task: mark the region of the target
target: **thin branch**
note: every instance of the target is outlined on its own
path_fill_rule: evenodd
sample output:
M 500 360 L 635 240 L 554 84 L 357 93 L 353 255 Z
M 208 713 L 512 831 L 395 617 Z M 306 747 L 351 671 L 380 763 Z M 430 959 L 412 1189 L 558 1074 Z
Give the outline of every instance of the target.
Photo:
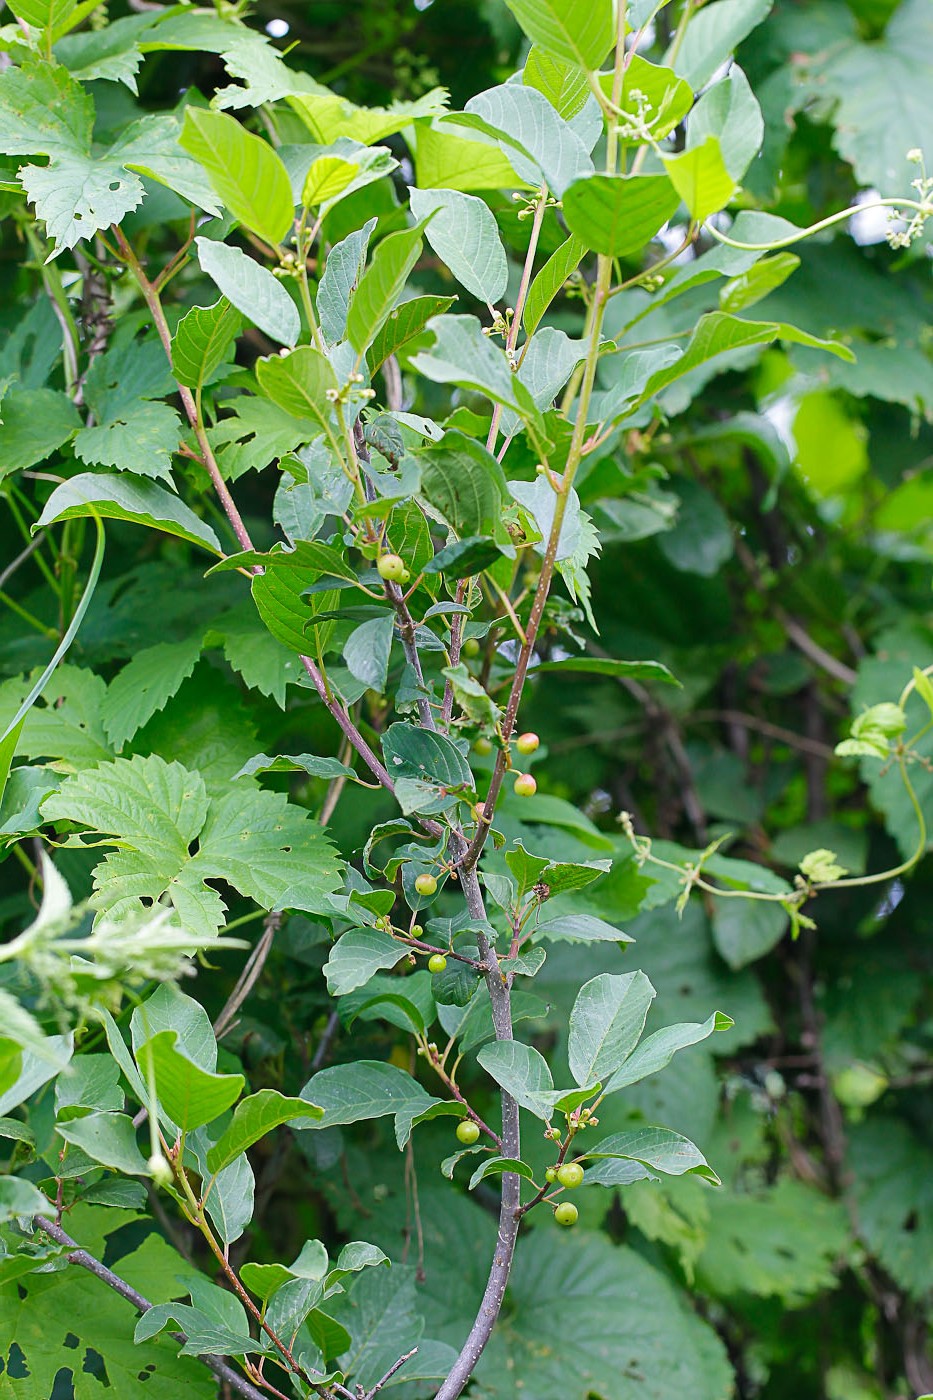
M 34 1227 L 68 1249 L 67 1259 L 68 1263 L 85 1269 L 109 1286 L 143 1315 L 154 1306 L 140 1293 L 87 1251 L 80 1247 L 60 1226 L 41 1216 L 36 1216 L 33 1221 Z M 203 1354 L 196 1357 L 238 1394 L 249 1400 L 266 1400 L 266 1397 L 221 1357 Z M 188 1339 L 183 1332 L 172 1332 L 170 1336 L 184 1344 Z
M 375 1396 L 407 1361 L 417 1354 L 419 1348 L 415 1347 L 395 1361 L 379 1381 L 364 1395 L 363 1400 L 372 1400 Z
M 218 1041 L 230 1027 L 238 1011 L 252 990 L 261 975 L 265 962 L 272 947 L 275 935 L 281 927 L 283 916 L 280 911 L 272 911 L 265 917 L 262 934 L 249 956 L 241 974 L 223 1009 L 214 1023 L 214 1032 Z
M 8 580 L 42 543 L 46 532 L 42 530 L 36 535 L 21 553 L 12 560 L 0 574 L 0 590 L 4 587 Z

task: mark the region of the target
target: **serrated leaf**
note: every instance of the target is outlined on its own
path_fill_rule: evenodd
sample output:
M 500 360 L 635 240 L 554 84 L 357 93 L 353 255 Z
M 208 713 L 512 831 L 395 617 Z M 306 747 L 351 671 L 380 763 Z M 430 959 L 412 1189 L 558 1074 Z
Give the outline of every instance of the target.
M 181 421 L 175 410 L 165 403 L 138 400 L 131 406 L 122 406 L 100 423 L 81 429 L 74 437 L 74 451 L 79 460 L 89 465 L 99 465 L 171 482 L 171 455 L 177 451 L 182 434 Z
M 195 239 L 201 268 L 210 276 L 226 299 L 239 311 L 274 340 L 292 348 L 300 337 L 301 323 L 298 309 L 282 283 L 266 268 L 237 247 L 202 237 Z
M 17 389 L 4 395 L 0 428 L 0 479 L 16 471 L 36 465 L 53 454 L 81 428 L 82 421 L 73 403 L 64 392 L 46 388 Z
M 117 915 L 136 909 L 140 897 L 155 901 L 168 894 L 188 929 L 209 937 L 222 923 L 224 905 L 219 895 L 205 881 L 224 880 L 264 907 L 311 908 L 340 884 L 340 868 L 331 846 L 302 810 L 290 805 L 283 795 L 257 789 L 245 794 L 241 786 L 210 802 L 201 776 L 155 755 L 117 760 L 71 777 L 43 806 L 47 820 L 69 820 L 109 838 L 117 847 L 95 870 L 94 908 Z M 199 847 L 193 856 L 188 852 L 197 837 Z
M 88 517 L 94 515 L 141 524 L 201 545 L 217 555 L 222 554 L 219 540 L 211 527 L 202 521 L 179 499 L 150 481 L 123 473 L 118 475 L 86 473 L 68 479 L 53 491 L 36 525 L 36 529 L 63 519 Z
M 20 178 L 29 199 L 34 204 L 37 217 L 45 222 L 47 233 L 55 242 L 57 250 L 74 247 L 80 240 L 91 238 L 97 231 L 122 222 L 124 216 L 141 204 L 145 190 L 138 175 L 127 170 L 121 160 L 107 155 L 99 158 L 80 152 L 59 155 L 47 166 L 26 165 L 20 169 Z
M 294 219 L 294 206 L 289 178 L 283 162 L 268 143 L 250 132 L 228 114 L 188 106 L 179 143 L 206 171 L 211 184 L 233 217 L 273 246 L 277 246 L 290 230 Z
M 175 694 L 185 679 L 192 673 L 201 651 L 201 638 L 196 634 L 180 642 L 161 643 L 137 653 L 121 670 L 108 688 L 101 712 L 103 726 L 116 752 Z
M 411 211 L 416 220 L 425 225 L 425 235 L 432 248 L 446 265 L 456 280 L 481 302 L 495 305 L 505 293 L 508 275 L 507 260 L 494 215 L 484 201 L 471 195 L 447 189 L 421 189 L 409 187 Z

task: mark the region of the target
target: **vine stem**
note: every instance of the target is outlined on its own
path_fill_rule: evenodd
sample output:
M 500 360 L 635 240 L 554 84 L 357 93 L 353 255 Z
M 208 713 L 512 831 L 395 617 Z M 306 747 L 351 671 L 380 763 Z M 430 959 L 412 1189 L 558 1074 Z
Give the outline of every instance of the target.
M 925 218 L 933 216 L 933 202 L 919 201 L 907 198 L 901 199 L 888 197 L 856 205 L 852 205 L 802 229 L 796 229 L 794 233 L 784 238 L 763 243 L 748 243 L 735 240 L 720 232 L 708 221 L 705 226 L 710 235 L 718 242 L 739 250 L 765 252 L 788 247 L 804 239 L 844 221 L 856 214 L 879 208 L 891 208 L 900 210 L 910 210 Z
M 153 1304 L 112 1270 L 84 1249 L 57 1224 L 41 1216 L 35 1216 L 33 1226 L 67 1249 L 67 1262 L 85 1269 L 111 1288 L 143 1314 L 151 1310 Z M 225 1360 L 218 1356 L 199 1354 L 196 1358 L 209 1368 L 235 1392 L 247 1400 L 266 1400 L 265 1396 L 240 1374 Z M 184 1344 L 188 1337 L 182 1332 L 171 1332 L 170 1336 Z

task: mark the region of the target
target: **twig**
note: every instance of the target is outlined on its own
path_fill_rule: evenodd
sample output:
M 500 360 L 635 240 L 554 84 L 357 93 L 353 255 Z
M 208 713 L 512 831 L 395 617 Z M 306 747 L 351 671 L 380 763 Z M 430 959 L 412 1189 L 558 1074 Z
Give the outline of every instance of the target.
M 35 1216 L 33 1222 L 35 1229 L 41 1231 L 70 1251 L 66 1256 L 68 1263 L 86 1269 L 111 1288 L 143 1314 L 154 1306 L 141 1294 L 95 1257 L 85 1250 L 58 1225 L 43 1217 Z M 221 1357 L 199 1353 L 197 1359 L 207 1366 L 232 1389 L 248 1400 L 266 1400 L 266 1397 Z M 182 1332 L 172 1332 L 170 1336 L 184 1344 L 188 1337 Z
M 418 1348 L 416 1347 L 401 1356 L 372 1388 L 363 1395 L 362 1400 L 372 1400 L 375 1396 L 407 1361 L 417 1354 Z
M 0 574 L 0 590 L 4 587 L 7 581 L 41 544 L 46 533 L 43 529 L 36 535 L 21 553 L 12 560 Z
M 230 1027 L 237 1012 L 252 990 L 260 976 L 274 940 L 275 935 L 281 927 L 283 916 L 280 911 L 271 911 L 265 918 L 261 937 L 250 954 L 239 978 L 224 1007 L 214 1023 L 214 1032 L 218 1041 Z

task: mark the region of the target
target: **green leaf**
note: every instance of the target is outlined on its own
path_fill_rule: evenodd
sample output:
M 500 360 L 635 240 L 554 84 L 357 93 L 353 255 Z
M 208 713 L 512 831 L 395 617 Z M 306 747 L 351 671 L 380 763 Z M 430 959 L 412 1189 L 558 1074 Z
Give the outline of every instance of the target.
M 207 1166 L 212 1173 L 218 1173 L 268 1133 L 281 1124 L 303 1118 L 314 1119 L 321 1116 L 322 1109 L 302 1098 L 287 1097 L 272 1089 L 262 1089 L 240 1101 L 235 1107 L 233 1117 L 221 1136 L 207 1154 Z
M 361 279 L 352 297 L 347 317 L 346 334 L 348 340 L 361 358 L 370 347 L 402 293 L 410 273 L 422 251 L 421 226 L 417 227 L 390 234 L 379 243 L 373 255 L 370 265 Z
M 262 392 L 276 404 L 297 418 L 315 419 L 326 433 L 331 429 L 332 403 L 327 394 L 337 393 L 337 380 L 331 363 L 314 347 L 302 346 L 286 355 L 271 356 L 256 361 L 256 374 Z
M 36 1186 L 22 1178 L 11 1176 L 5 1176 L 0 1179 L 0 1224 L 19 1217 L 29 1217 L 40 1215 L 49 1218 L 55 1218 L 55 1206 Z
M 667 368 L 659 369 L 648 381 L 641 398 L 652 398 L 668 385 L 717 355 L 754 345 L 764 345 L 780 340 L 826 351 L 844 360 L 855 359 L 850 349 L 837 341 L 820 339 L 785 323 L 748 321 L 719 312 L 712 312 L 701 317 L 682 356 Z
M 344 659 L 351 674 L 368 688 L 382 695 L 385 691 L 387 675 L 394 630 L 395 616 L 393 611 L 386 611 L 382 616 L 364 622 L 351 633 L 343 647 Z
M 631 1131 L 614 1134 L 586 1151 L 587 1162 L 595 1160 L 598 1164 L 594 1169 L 588 1165 L 585 1179 L 588 1184 L 613 1185 L 611 1160 L 634 1160 L 651 1169 L 673 1176 L 694 1174 L 715 1185 L 722 1184 L 697 1147 L 688 1139 L 664 1128 L 642 1127 Z
M 101 712 L 103 727 L 116 752 L 176 693 L 185 679 L 191 675 L 201 652 L 201 638 L 196 634 L 180 642 L 158 644 L 139 652 L 123 667 L 109 687 Z
M 111 22 L 103 29 L 73 33 L 55 43 L 53 52 L 56 59 L 66 67 L 73 77 L 82 82 L 90 82 L 98 79 L 124 83 L 135 95 L 137 91 L 136 77 L 143 58 L 139 40 L 153 27 L 151 14 L 142 13 L 127 16 Z M 84 9 L 90 0 L 85 0 L 85 5 L 73 10 L 71 22 L 62 26 L 56 23 L 52 29 L 61 32 L 84 19 Z
M 477 1057 L 480 1064 L 503 1089 L 521 1106 L 548 1122 L 553 1115 L 555 1094 L 550 1070 L 546 1061 L 540 1053 L 532 1047 L 517 1041 L 499 1041 L 481 1048 Z
M 221 297 L 213 306 L 205 308 L 198 306 L 192 307 L 180 321 L 172 341 L 172 372 L 179 383 L 197 391 L 211 379 L 215 372 L 229 356 L 241 326 L 241 320 L 237 311 L 225 297 Z
M 624 661 L 598 657 L 579 656 L 553 661 L 540 662 L 535 668 L 536 673 L 545 672 L 588 673 L 613 677 L 655 681 L 680 686 L 679 682 L 663 664 L 655 661 Z
M 15 15 L 25 23 L 44 30 L 56 28 L 66 23 L 75 8 L 76 0 L 15 0 L 10 8 Z
M 747 271 L 732 278 L 721 288 L 719 295 L 719 306 L 722 311 L 734 314 L 755 304 L 784 283 L 787 279 L 800 265 L 800 258 L 790 252 L 781 252 L 770 257 L 764 258 Z
M 149 1169 L 137 1143 L 136 1132 L 131 1119 L 126 1113 L 96 1112 L 56 1123 L 56 1131 L 65 1141 L 77 1146 L 96 1162 L 120 1172 L 131 1175 L 149 1175 Z
M 718 0 L 692 17 L 683 40 L 670 60 L 674 70 L 688 82 L 695 92 L 705 87 L 715 72 L 732 54 L 740 42 L 769 14 L 773 0 Z
M 136 1051 L 136 1058 L 145 1082 L 153 1075 L 158 1098 L 165 1111 L 181 1130 L 185 1132 L 211 1122 L 231 1107 L 242 1091 L 245 1083 L 243 1075 L 211 1073 L 187 1057 L 179 1046 L 179 1036 L 177 1030 L 164 1030 L 145 1041 Z
M 638 53 L 630 54 L 623 81 L 621 107 L 634 116 L 640 111 L 655 140 L 669 134 L 690 111 L 693 105 L 693 92 L 690 86 L 671 69 L 651 62 Z M 611 98 L 614 81 L 614 73 L 603 73 L 599 79 L 605 96 Z
M 667 175 L 595 175 L 572 183 L 563 196 L 563 212 L 568 227 L 587 247 L 600 253 L 626 258 L 641 250 L 674 214 L 680 201 L 678 192 Z
M 89 150 L 94 119 L 93 99 L 70 76 L 66 69 L 31 58 L 20 67 L 10 66 L 0 76 L 0 153 L 8 155 L 25 155 L 42 152 L 52 158 Z
M 496 304 L 505 294 L 508 274 L 507 260 L 494 215 L 484 201 L 469 194 L 443 189 L 419 189 L 412 187 L 409 191 L 412 214 L 425 228 L 425 236 L 435 252 L 447 266 L 454 278 L 481 302 Z
M 74 450 L 77 458 L 89 465 L 111 467 L 165 480 L 171 484 L 171 459 L 182 435 L 180 419 L 175 411 L 166 404 L 157 402 L 136 401 L 131 408 L 125 406 L 115 410 L 105 421 L 81 429 L 74 438 Z
M 383 930 L 372 928 L 357 928 L 344 933 L 332 947 L 324 971 L 330 996 L 341 996 L 365 985 L 375 973 L 394 966 L 410 952 L 405 945 Z
M 313 777 L 329 780 L 339 777 L 356 777 L 352 768 L 336 759 L 305 754 L 297 755 L 279 755 L 272 757 L 265 754 L 259 754 L 252 758 L 234 775 L 234 779 L 246 776 L 252 776 L 260 772 L 287 772 L 302 771 Z
M 702 223 L 729 203 L 735 190 L 735 182 L 726 167 L 718 139 L 715 135 L 708 135 L 703 142 L 676 155 L 664 157 L 664 164 L 671 182 L 685 203 L 692 220 Z
M 583 240 L 571 234 L 551 256 L 535 276 L 530 286 L 523 312 L 523 324 L 527 335 L 532 336 L 550 305 L 571 274 L 575 271 L 587 250 L 587 246 Z
M 321 330 L 329 344 L 336 344 L 344 338 L 348 308 L 353 293 L 364 273 L 369 240 L 379 221 L 374 216 L 330 249 L 317 290 L 316 307 Z
M 505 83 L 481 93 L 468 100 L 464 114 L 452 114 L 445 124 L 472 128 L 495 140 L 521 178 L 536 186 L 545 183 L 555 196 L 562 197 L 568 186 L 575 180 L 593 175 L 593 164 L 586 146 L 572 125 L 561 118 L 546 97 L 535 89 L 516 83 Z
M 605 1085 L 605 1094 L 614 1093 L 655 1073 L 666 1066 L 678 1051 L 707 1038 L 715 1031 L 728 1030 L 734 1022 L 722 1012 L 714 1012 L 705 1023 L 687 1023 L 666 1027 L 646 1037 Z
M 272 339 L 292 348 L 300 337 L 301 325 L 298 309 L 282 283 L 265 267 L 234 246 L 200 237 L 195 240 L 200 264 L 230 303 Z
M 412 1119 L 436 1102 L 409 1074 L 393 1065 L 375 1061 L 359 1060 L 352 1063 L 328 1068 L 314 1075 L 301 1090 L 301 1097 L 313 1101 L 324 1109 L 324 1116 L 314 1127 L 327 1128 L 394 1115 L 396 1119 L 396 1135 L 401 1147 L 408 1140 Z
M 634 941 L 631 937 L 598 917 L 588 914 L 569 914 L 556 916 L 535 925 L 535 938 L 546 938 L 554 941 L 630 943 Z
M 89 239 L 99 230 L 122 222 L 124 216 L 140 204 L 144 196 L 142 181 L 135 173 L 128 172 L 120 159 L 105 155 L 96 159 L 82 152 L 61 154 L 46 166 L 25 165 L 19 172 L 23 187 L 35 208 L 37 217 L 45 222 L 47 233 L 57 244 L 56 250 L 73 247 L 82 239 Z
M 569 121 L 584 109 L 590 94 L 586 77 L 579 67 L 534 45 L 527 55 L 522 75 L 524 84 L 542 92 L 561 117 Z
M 577 0 L 507 0 L 509 7 L 525 33 L 537 46 L 575 66 L 591 70 L 599 68 L 615 41 L 615 26 L 611 0 L 593 0 L 592 4 L 581 6 Z
M 404 811 L 433 814 L 450 809 L 457 801 L 456 790 L 473 791 L 473 776 L 468 762 L 456 745 L 445 736 L 406 723 L 395 723 L 386 731 L 382 741 L 383 753 L 387 767 L 396 783 L 396 796 Z
M 579 1086 L 599 1080 L 605 1083 L 629 1056 L 640 1038 L 655 990 L 643 972 L 634 972 L 622 975 L 600 974 L 584 984 L 577 997 L 570 1018 L 568 1054 L 571 1072 Z
M 436 336 L 432 348 L 411 358 L 412 367 L 434 382 L 451 383 L 486 394 L 495 401 L 514 408 L 513 377 L 504 353 L 483 335 L 481 325 L 475 317 L 446 315 L 430 319 L 426 328 Z
M 759 105 L 741 68 L 734 64 L 727 76 L 705 92 L 691 112 L 687 126 L 687 149 L 702 148 L 711 136 L 717 139 L 726 174 L 735 181 L 740 181 L 760 149 L 764 135 L 764 123 Z
M 283 795 L 256 789 L 244 792 L 242 785 L 211 802 L 200 775 L 154 755 L 106 763 L 68 779 L 42 807 L 47 820 L 69 820 L 109 838 L 117 848 L 95 869 L 93 906 L 120 916 L 137 908 L 139 898 L 157 900 L 168 893 L 188 929 L 209 937 L 222 923 L 224 904 L 208 881 L 224 880 L 265 908 L 313 908 L 340 884 L 340 868 L 329 843 L 301 809 L 291 806 Z M 189 850 L 197 837 L 199 847 L 193 856 Z
M 36 465 L 52 455 L 69 440 L 82 425 L 82 421 L 72 401 L 62 392 L 46 388 L 15 389 L 3 397 L 0 427 L 0 479 L 14 472 Z
M 419 451 L 417 459 L 421 469 L 421 495 L 429 502 L 461 539 L 477 536 L 492 536 L 508 548 L 508 537 L 502 527 L 502 510 L 509 493 L 502 469 L 495 457 L 479 442 L 452 428 L 438 441 Z
M 66 480 L 52 492 L 36 525 L 37 529 L 60 520 L 98 515 L 104 518 L 128 521 L 150 527 L 203 546 L 215 554 L 223 554 L 215 532 L 177 498 L 154 483 L 125 473 L 117 475 L 85 473 Z
M 377 335 L 367 354 L 370 371 L 374 375 L 388 358 L 421 333 L 429 320 L 446 312 L 456 299 L 455 297 L 426 296 L 414 298 L 404 302 L 390 313 L 383 327 Z
M 779 1298 L 785 1307 L 798 1308 L 808 1300 L 837 1286 L 836 1268 L 846 1252 L 847 1232 L 844 1208 L 818 1190 L 784 1176 L 772 1188 L 753 1192 L 715 1193 L 707 1197 L 710 1210 L 708 1243 L 696 1266 L 701 1286 L 710 1287 L 719 1297 L 752 1296 Z
M 451 126 L 421 120 L 415 125 L 416 141 L 416 172 L 419 186 L 426 188 L 444 188 L 465 191 L 507 189 L 523 184 L 499 146 L 479 139 L 468 139 L 467 135 L 454 135 Z
M 494 1156 L 485 1158 L 472 1174 L 468 1186 L 468 1190 L 472 1190 L 485 1178 L 492 1175 L 500 1175 L 504 1173 L 511 1173 L 528 1180 L 533 1180 L 533 1172 L 531 1167 L 522 1160 L 500 1156 Z
M 334 199 L 346 190 L 359 173 L 359 166 L 336 156 L 323 156 L 317 158 L 311 163 L 302 188 L 302 205 L 311 209 Z
M 289 178 L 281 159 L 267 142 L 249 132 L 228 114 L 189 106 L 185 110 L 184 126 L 178 142 L 206 171 L 213 187 L 232 216 L 274 247 L 281 243 L 291 228 L 294 218 L 294 206 Z

